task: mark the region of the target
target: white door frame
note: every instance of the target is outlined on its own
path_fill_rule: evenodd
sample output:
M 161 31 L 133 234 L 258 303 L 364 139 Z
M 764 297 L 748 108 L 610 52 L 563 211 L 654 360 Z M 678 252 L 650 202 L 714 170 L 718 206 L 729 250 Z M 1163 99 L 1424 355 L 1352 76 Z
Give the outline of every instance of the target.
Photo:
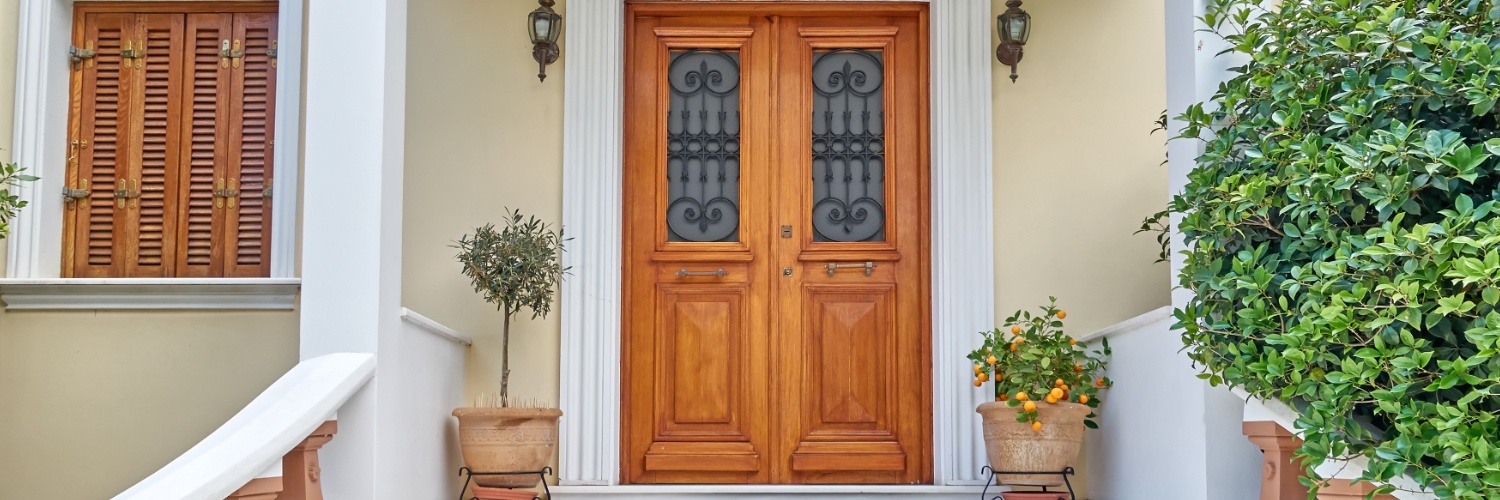
M 567 37 L 564 63 L 563 225 L 574 238 L 563 259 L 575 271 L 562 285 L 561 438 L 559 477 L 563 485 L 619 485 L 621 420 L 620 412 L 622 254 L 623 100 L 624 0 L 574 0 L 566 4 Z M 992 69 L 991 0 L 943 0 L 930 5 L 931 87 L 932 282 L 933 390 L 935 479 L 938 485 L 982 485 L 978 470 L 986 462 L 975 409 L 988 391 L 973 388 L 964 356 L 974 343 L 971 334 L 994 327 L 994 261 Z

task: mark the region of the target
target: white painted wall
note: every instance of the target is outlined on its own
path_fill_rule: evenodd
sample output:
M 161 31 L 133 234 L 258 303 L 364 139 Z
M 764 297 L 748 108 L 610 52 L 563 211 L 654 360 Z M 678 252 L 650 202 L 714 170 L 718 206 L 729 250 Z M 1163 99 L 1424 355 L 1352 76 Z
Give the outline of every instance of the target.
M 392 441 L 388 452 L 400 457 L 408 467 L 400 471 L 401 480 L 384 484 L 390 487 L 388 498 L 407 500 L 449 499 L 460 486 L 456 471 L 462 465 L 459 451 L 456 419 L 450 415 L 453 409 L 464 405 L 464 398 L 467 346 L 454 339 L 437 334 L 413 321 L 403 321 L 396 339 L 398 348 L 381 351 L 380 362 L 392 368 L 383 374 L 388 397 L 382 397 L 380 413 L 391 432 L 399 436 L 399 441 Z

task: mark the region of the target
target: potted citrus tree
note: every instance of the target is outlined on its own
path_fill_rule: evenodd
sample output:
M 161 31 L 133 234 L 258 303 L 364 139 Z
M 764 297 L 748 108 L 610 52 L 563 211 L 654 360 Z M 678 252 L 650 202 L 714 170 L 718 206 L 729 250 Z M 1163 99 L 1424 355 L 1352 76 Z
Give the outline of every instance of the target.
M 992 468 L 997 471 L 1026 472 L 1059 471 L 1074 466 L 1079 453 L 1085 428 L 1096 428 L 1093 410 L 1100 404 L 1099 391 L 1112 383 L 1107 377 L 1100 376 L 1110 353 L 1107 340 L 1092 352 L 1062 331 L 1066 311 L 1056 308 L 1056 298 L 1041 308 L 1041 315 L 1019 310 L 1006 320 L 1003 327 L 982 334 L 983 344 L 967 356 L 973 361 L 974 385 L 978 388 L 993 379 L 995 399 L 979 406 L 977 410 L 982 416 L 987 453 Z M 1026 486 L 1055 486 L 1064 484 L 1061 474 L 1015 475 L 1003 474 L 996 477 L 1004 484 Z
M 518 211 L 507 211 L 504 228 L 497 230 L 492 224 L 481 227 L 457 241 L 458 259 L 476 291 L 503 314 L 501 378 L 499 395 L 475 406 L 455 409 L 453 414 L 458 420 L 462 455 L 467 466 L 475 472 L 509 472 L 540 471 L 546 466 L 557 447 L 560 409 L 515 403 L 509 393 L 509 343 L 513 321 L 519 314 L 529 310 L 533 319 L 545 317 L 550 311 L 557 285 L 567 270 L 561 267 L 562 233 L 534 217 L 525 217 Z M 539 475 L 479 475 L 473 479 L 479 486 L 509 488 L 536 486 Z

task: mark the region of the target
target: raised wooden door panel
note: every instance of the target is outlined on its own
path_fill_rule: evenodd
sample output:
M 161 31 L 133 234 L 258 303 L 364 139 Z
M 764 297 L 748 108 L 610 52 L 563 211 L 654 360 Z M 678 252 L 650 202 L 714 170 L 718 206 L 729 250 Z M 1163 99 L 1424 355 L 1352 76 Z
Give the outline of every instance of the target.
M 625 350 L 624 417 L 626 444 L 622 447 L 625 481 L 640 483 L 740 483 L 769 481 L 769 423 L 764 414 L 769 382 L 766 364 L 769 260 L 765 254 L 769 199 L 763 194 L 771 176 L 763 152 L 767 122 L 769 54 L 752 18 L 714 18 L 700 19 L 641 18 L 629 27 L 626 109 L 628 114 L 625 187 Z
M 855 17 L 813 17 L 785 19 L 780 27 L 780 75 L 777 91 L 783 97 L 777 153 L 784 177 L 778 188 L 780 217 L 806 229 L 777 245 L 778 260 L 794 264 L 796 280 L 782 280 L 776 304 L 780 327 L 774 350 L 802 355 L 780 372 L 780 396 L 791 402 L 780 409 L 785 428 L 779 449 L 786 453 L 791 483 L 918 483 L 931 481 L 931 419 L 927 244 L 927 157 L 925 12 L 919 10 L 898 15 Z

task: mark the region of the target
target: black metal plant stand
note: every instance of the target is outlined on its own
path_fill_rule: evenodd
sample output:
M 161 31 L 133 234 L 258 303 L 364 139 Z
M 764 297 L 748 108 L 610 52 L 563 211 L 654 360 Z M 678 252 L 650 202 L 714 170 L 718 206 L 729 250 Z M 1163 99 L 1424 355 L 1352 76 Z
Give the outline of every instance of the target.
M 466 477 L 464 485 L 460 492 L 459 500 L 465 500 L 469 488 L 474 476 L 509 475 L 538 475 L 545 495 L 546 500 L 551 500 L 550 492 L 545 477 L 554 473 L 550 466 L 538 471 L 506 472 L 475 472 L 466 467 L 459 468 L 459 475 Z M 543 500 L 543 497 L 538 496 L 534 496 L 532 500 Z M 477 497 L 469 497 L 468 500 L 478 500 Z
M 1001 496 L 989 497 L 987 493 L 988 487 L 996 483 L 995 475 L 1061 475 L 1068 492 L 1069 498 L 1077 500 L 1075 494 L 1068 476 L 1075 475 L 1075 471 L 1073 467 L 1067 467 L 1060 471 L 1034 472 L 1004 471 L 997 471 L 987 465 L 981 469 L 981 475 L 987 475 L 988 477 L 985 487 L 981 494 L 981 500 L 999 500 Z M 1042 492 L 1049 492 L 1048 487 L 1042 486 Z

